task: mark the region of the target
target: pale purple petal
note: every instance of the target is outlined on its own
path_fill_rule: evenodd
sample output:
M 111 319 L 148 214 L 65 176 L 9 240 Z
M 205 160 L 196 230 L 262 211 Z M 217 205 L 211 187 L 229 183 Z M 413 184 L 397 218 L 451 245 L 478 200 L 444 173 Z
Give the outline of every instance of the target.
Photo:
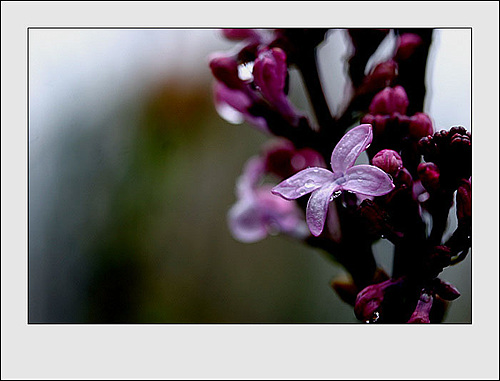
M 247 197 L 254 192 L 254 190 L 265 173 L 266 171 L 264 159 L 258 156 L 254 156 L 247 161 L 245 165 L 242 173 L 238 179 L 236 183 L 236 191 L 238 198 L 242 198 Z
M 347 170 L 345 177 L 348 180 L 342 184 L 342 189 L 371 196 L 379 196 L 387 194 L 395 188 L 392 180 L 389 175 L 379 168 L 371 165 L 357 165 Z
M 298 207 L 296 203 L 290 202 L 271 193 L 270 188 L 266 186 L 262 186 L 261 188 L 257 189 L 255 193 L 257 201 L 264 217 L 264 220 L 269 231 L 273 230 L 299 238 L 307 236 L 309 232 L 305 223 L 303 212 Z
M 371 142 L 373 137 L 371 124 L 364 124 L 354 128 L 345 134 L 333 150 L 331 158 L 331 165 L 333 172 L 344 173 L 349 168 L 353 166 L 356 160 L 360 155 L 368 146 Z
M 241 242 L 248 243 L 256 242 L 264 239 L 267 235 L 267 229 L 263 219 L 263 217 L 259 207 L 252 199 L 242 199 L 232 206 L 228 213 L 228 222 L 229 228 L 234 238 Z
M 272 189 L 273 194 L 279 195 L 288 200 L 296 199 L 315 190 L 328 183 L 333 181 L 334 177 L 333 173 L 323 168 L 317 167 L 311 167 L 313 168 L 308 168 L 297 173 L 279 184 Z
M 306 222 L 311 232 L 314 236 L 318 236 L 322 233 L 324 226 L 328 210 L 328 206 L 331 197 L 334 192 L 340 189 L 340 186 L 334 183 L 331 183 L 319 189 L 318 189 L 312 193 L 307 205 L 306 212 Z

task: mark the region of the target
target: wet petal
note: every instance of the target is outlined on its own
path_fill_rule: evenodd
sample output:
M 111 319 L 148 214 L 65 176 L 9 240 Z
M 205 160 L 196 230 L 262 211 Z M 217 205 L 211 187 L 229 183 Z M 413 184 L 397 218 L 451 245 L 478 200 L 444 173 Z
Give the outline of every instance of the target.
M 280 196 L 288 200 L 296 199 L 317 189 L 328 183 L 333 181 L 334 176 L 333 173 L 325 169 L 318 167 L 311 167 L 313 168 L 308 168 L 297 173 L 279 184 L 272 189 L 272 193 Z
M 306 221 L 311 232 L 315 236 L 319 236 L 323 230 L 331 197 L 334 192 L 340 189 L 340 186 L 334 183 L 331 183 L 313 192 L 308 202 L 306 212 Z
M 345 134 L 334 149 L 331 158 L 331 166 L 334 172 L 344 173 L 348 168 L 352 167 L 359 156 L 367 147 L 371 142 L 373 137 L 371 124 L 363 124 L 354 128 Z
M 342 189 L 371 196 L 379 196 L 387 194 L 394 189 L 394 185 L 389 175 L 379 168 L 371 165 L 357 165 L 347 170 L 346 175 L 347 181 L 342 185 Z

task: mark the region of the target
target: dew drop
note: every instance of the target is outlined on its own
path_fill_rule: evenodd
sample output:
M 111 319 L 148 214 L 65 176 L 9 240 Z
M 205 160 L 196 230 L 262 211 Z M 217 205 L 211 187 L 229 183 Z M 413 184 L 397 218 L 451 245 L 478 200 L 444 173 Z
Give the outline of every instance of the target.
M 253 69 L 253 62 L 248 62 L 238 66 L 238 77 L 243 81 L 249 81 L 253 80 L 253 73 L 252 75 Z
M 334 192 L 330 198 L 330 201 L 332 201 L 336 198 L 341 195 L 342 191 L 338 191 Z
M 424 303 L 428 303 L 431 299 L 431 296 L 429 294 L 423 293 L 420 298 Z
M 311 179 L 309 180 L 307 180 L 304 185 L 306 189 L 307 188 L 311 188 L 315 186 L 315 181 Z

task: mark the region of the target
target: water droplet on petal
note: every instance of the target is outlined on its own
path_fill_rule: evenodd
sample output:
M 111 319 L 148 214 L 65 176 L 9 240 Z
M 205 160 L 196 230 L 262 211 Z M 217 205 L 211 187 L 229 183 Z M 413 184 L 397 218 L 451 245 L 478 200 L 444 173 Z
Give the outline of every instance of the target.
M 315 181 L 311 179 L 310 179 L 306 181 L 304 185 L 306 189 L 307 188 L 311 188 L 315 186 Z
M 338 191 L 334 192 L 330 198 L 330 201 L 334 201 L 333 200 L 341 195 L 342 191 Z
M 252 62 L 248 62 L 246 63 L 240 64 L 238 67 L 238 77 L 243 81 L 249 81 L 253 80 L 253 76 L 252 71 L 253 73 L 253 67 L 254 63 Z

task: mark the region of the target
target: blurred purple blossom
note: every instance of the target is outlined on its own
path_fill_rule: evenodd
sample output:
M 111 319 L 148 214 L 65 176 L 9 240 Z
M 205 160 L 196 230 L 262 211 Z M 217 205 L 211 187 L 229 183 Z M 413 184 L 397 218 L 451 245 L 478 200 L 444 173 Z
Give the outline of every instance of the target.
M 309 234 L 301 210 L 295 205 L 272 195 L 270 185 L 260 185 L 260 179 L 265 173 L 265 162 L 259 157 L 254 157 L 248 161 L 243 173 L 238 180 L 236 189 L 238 200 L 231 208 L 228 213 L 228 221 L 230 230 L 234 238 L 242 242 L 248 243 L 260 241 L 268 235 L 281 233 L 298 238 L 304 238 Z

